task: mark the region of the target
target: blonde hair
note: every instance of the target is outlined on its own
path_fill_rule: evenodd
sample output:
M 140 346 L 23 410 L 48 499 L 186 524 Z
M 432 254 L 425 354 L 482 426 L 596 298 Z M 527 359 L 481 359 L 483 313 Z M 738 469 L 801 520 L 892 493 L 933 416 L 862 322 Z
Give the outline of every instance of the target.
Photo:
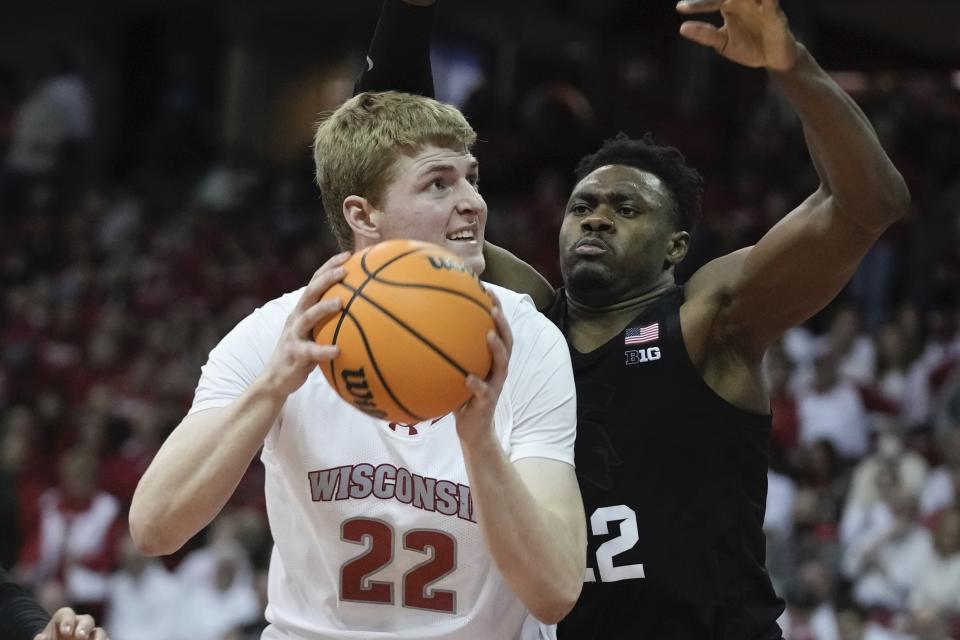
M 455 107 L 425 97 L 397 92 L 366 92 L 353 97 L 332 113 L 322 119 L 316 130 L 313 146 L 316 179 L 329 225 L 342 249 L 353 250 L 354 240 L 352 231 L 343 215 L 343 201 L 351 195 L 362 196 L 379 208 L 387 186 L 393 178 L 395 163 L 401 154 L 414 155 L 428 144 L 459 150 L 468 150 L 476 141 L 476 134 L 464 117 Z

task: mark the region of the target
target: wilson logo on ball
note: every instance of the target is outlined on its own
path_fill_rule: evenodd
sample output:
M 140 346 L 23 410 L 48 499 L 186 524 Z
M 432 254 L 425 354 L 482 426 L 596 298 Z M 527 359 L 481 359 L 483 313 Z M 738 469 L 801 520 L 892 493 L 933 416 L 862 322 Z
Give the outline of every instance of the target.
M 376 407 L 373 394 L 368 383 L 364 369 L 362 367 L 356 370 L 351 370 L 345 369 L 341 371 L 341 376 L 345 384 L 347 393 L 352 397 L 352 404 L 365 413 L 375 418 L 382 419 L 386 417 L 386 413 Z
M 432 267 L 438 270 L 456 271 L 462 273 L 470 273 L 468 268 L 461 262 L 453 260 L 449 258 L 441 256 L 428 256 L 428 260 Z

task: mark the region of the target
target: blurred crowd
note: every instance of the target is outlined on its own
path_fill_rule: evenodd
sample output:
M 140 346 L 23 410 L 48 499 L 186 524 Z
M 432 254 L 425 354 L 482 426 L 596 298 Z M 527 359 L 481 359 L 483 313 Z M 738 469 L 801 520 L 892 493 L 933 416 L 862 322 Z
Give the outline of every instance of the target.
M 271 543 L 264 510 L 261 467 L 256 460 L 222 515 L 180 553 L 165 559 L 148 559 L 133 549 L 125 518 L 138 477 L 189 406 L 205 355 L 234 324 L 262 302 L 303 285 L 335 246 L 324 225 L 307 157 L 289 167 L 268 166 L 191 136 L 200 129 L 188 86 L 177 89 L 168 109 L 142 125 L 151 144 L 121 167 L 92 176 L 85 169 L 96 141 L 96 100 L 81 71 L 64 63 L 26 89 L 17 89 L 0 73 L 0 562 L 53 610 L 66 603 L 98 615 L 115 640 L 241 640 L 260 637 Z M 913 190 L 914 212 L 878 243 L 837 303 L 789 334 L 769 355 L 767 366 L 774 415 L 767 517 L 769 571 L 789 605 L 782 621 L 788 640 L 960 639 L 960 173 L 960 95 L 946 77 L 877 75 L 861 77 L 856 94 Z M 798 124 L 775 91 L 746 87 L 751 102 L 716 111 L 694 85 L 672 102 L 665 99 L 668 84 L 649 58 L 624 57 L 613 70 L 620 97 L 613 102 L 587 81 L 561 77 L 533 85 L 511 105 L 498 104 L 482 81 L 463 106 L 481 135 L 482 189 L 491 207 L 487 237 L 526 258 L 557 283 L 556 237 L 576 158 L 622 127 L 635 136 L 647 129 L 682 149 L 707 178 L 703 217 L 684 276 L 712 257 L 751 243 L 817 186 Z

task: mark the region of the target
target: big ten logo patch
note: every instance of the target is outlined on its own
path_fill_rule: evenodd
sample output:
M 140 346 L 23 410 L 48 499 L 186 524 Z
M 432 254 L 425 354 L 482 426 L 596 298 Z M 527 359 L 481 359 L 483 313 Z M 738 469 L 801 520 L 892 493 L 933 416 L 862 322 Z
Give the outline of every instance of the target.
M 625 351 L 626 360 L 625 364 L 629 366 L 641 364 L 659 360 L 663 357 L 659 347 L 650 347 L 645 349 L 629 350 Z
M 385 418 L 386 414 L 376 406 L 373 392 L 370 390 L 366 375 L 363 367 L 355 370 L 345 369 L 341 372 L 341 376 L 352 399 L 352 403 L 356 408 L 372 417 L 379 419 Z

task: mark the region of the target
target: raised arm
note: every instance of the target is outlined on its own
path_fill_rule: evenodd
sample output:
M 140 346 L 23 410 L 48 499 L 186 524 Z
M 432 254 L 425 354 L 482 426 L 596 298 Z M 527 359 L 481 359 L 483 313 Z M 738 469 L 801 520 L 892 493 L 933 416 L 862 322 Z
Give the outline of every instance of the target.
M 435 15 L 436 0 L 384 0 L 379 21 L 367 55 L 366 66 L 355 83 L 354 94 L 366 91 L 399 91 L 430 97 L 435 97 L 430 56 L 431 33 Z
M 890 161 L 865 115 L 819 66 L 807 50 L 796 41 L 776 0 L 688 0 L 677 5 L 681 13 L 690 14 L 720 11 L 725 22 L 721 28 L 691 20 L 682 25 L 681 34 L 744 66 L 766 68 L 792 105 L 802 122 L 810 154 L 822 181 L 818 190 L 776 225 L 756 245 L 710 263 L 695 274 L 688 287 L 688 300 L 713 300 L 717 306 L 712 338 L 734 347 L 752 360 L 760 357 L 764 349 L 789 328 L 809 318 L 836 296 L 853 274 L 864 255 L 887 227 L 905 214 L 909 206 L 909 194 L 902 177 Z

